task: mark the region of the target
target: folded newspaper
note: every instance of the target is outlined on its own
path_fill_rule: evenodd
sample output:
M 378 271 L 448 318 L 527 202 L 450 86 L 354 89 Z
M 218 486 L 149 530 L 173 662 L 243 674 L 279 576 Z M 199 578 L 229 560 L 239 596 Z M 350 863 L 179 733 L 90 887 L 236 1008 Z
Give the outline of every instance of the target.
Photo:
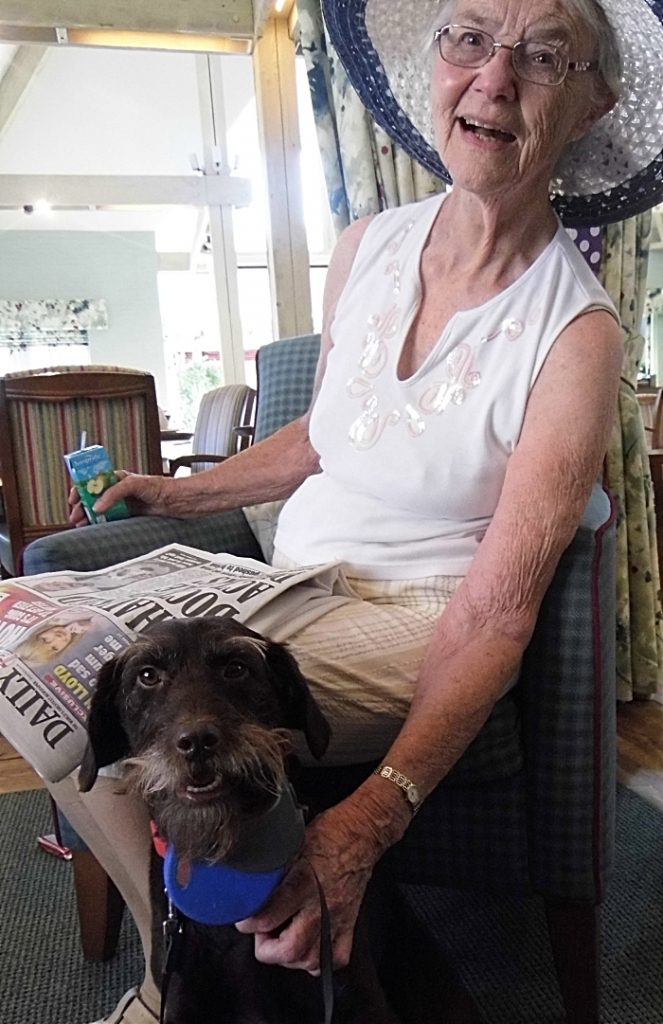
M 79 765 L 85 748 L 87 714 L 99 670 L 151 624 L 173 617 L 231 617 L 280 642 L 336 605 L 344 603 L 352 596 L 337 563 L 280 570 L 255 560 L 223 554 L 212 554 L 174 543 L 145 555 L 100 571 L 83 573 L 61 572 L 19 578 L 0 582 L 0 731 L 37 772 L 48 781 L 59 781 Z

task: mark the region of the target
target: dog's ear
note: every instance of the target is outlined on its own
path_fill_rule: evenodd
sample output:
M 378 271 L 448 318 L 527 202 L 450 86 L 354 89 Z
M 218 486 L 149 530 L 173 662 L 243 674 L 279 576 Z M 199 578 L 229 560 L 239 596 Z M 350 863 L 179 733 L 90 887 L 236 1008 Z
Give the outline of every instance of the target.
M 113 763 L 129 753 L 130 749 L 128 737 L 121 723 L 116 700 L 121 679 L 122 661 L 120 656 L 104 664 L 100 671 L 92 700 L 88 723 L 88 741 L 80 769 L 78 782 L 81 792 L 88 792 L 93 786 L 100 768 Z
M 324 754 L 328 746 L 331 732 L 327 721 L 310 692 L 308 684 L 301 672 L 295 659 L 284 645 L 269 641 L 266 653 L 267 663 L 273 677 L 275 688 L 285 712 L 288 727 L 300 730 L 304 733 L 309 748 L 315 759 L 320 759 Z

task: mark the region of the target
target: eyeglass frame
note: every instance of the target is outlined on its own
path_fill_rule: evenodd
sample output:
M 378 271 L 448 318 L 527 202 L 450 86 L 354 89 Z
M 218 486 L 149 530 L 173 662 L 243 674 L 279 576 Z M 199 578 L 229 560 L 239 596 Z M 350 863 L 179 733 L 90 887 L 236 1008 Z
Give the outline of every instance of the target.
M 555 87 L 563 83 L 569 71 L 585 72 L 598 70 L 599 65 L 598 61 L 571 61 L 565 52 L 552 44 L 541 44 L 549 47 L 562 57 L 567 62 L 562 78 L 557 82 L 548 82 L 534 81 L 523 76 L 515 65 L 513 56 L 517 49 L 527 43 L 537 42 L 537 40 L 520 40 L 512 46 L 499 42 L 487 31 L 472 26 L 453 23 L 449 23 L 435 30 L 433 38 L 437 45 L 439 55 L 442 60 L 454 67 L 479 68 L 487 65 L 499 49 L 511 50 L 511 64 L 514 71 L 519 78 L 532 84 L 542 85 L 548 87 Z M 478 64 L 455 64 L 444 56 L 442 52 L 441 42 L 445 31 L 450 28 L 461 28 L 476 32 L 492 40 L 491 50 L 484 61 Z

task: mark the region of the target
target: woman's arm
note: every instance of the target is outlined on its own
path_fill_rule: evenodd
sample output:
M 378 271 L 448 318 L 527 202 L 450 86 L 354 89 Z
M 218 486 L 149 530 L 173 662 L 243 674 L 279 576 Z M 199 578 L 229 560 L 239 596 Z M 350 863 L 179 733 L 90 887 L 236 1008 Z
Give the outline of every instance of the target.
M 600 474 L 616 413 L 616 397 L 623 356 L 622 331 L 608 312 L 594 311 L 578 318 L 563 332 L 550 352 L 530 396 L 519 441 L 510 459 L 497 510 L 467 574 L 438 623 L 422 666 L 408 718 L 385 760 L 415 780 L 424 797 L 439 783 L 473 739 L 518 666 L 532 634 L 542 602 L 560 558 L 573 537 L 594 484 Z M 378 794 L 378 784 L 400 796 L 395 787 L 377 778 L 370 781 L 371 792 Z
M 530 396 L 520 439 L 510 460 L 498 507 L 466 577 L 438 621 L 421 669 L 412 704 L 402 729 L 383 760 L 413 780 L 424 798 L 437 786 L 473 739 L 517 668 L 534 628 L 540 606 L 561 555 L 573 536 L 600 469 L 614 420 L 623 349 L 621 331 L 609 314 L 596 311 L 580 317 L 566 329 L 553 346 Z M 370 875 L 380 856 L 404 834 L 411 820 L 411 811 L 402 793 L 391 782 L 372 775 L 348 798 L 316 819 L 307 829 L 306 856 L 322 882 L 333 921 L 334 958 L 337 964 L 348 963 L 357 911 Z M 319 918 L 315 891 L 308 878 L 306 863 L 301 861 L 263 913 L 240 927 L 255 932 L 258 959 L 316 971 Z
M 264 440 L 206 471 L 181 478 L 126 474 L 118 483 L 103 494 L 95 505 L 95 510 L 104 514 L 118 499 L 128 500 L 134 513 L 190 517 L 287 497 L 310 475 L 319 471 L 319 459 L 309 440 L 309 422 L 310 412 L 320 387 L 331 343 L 330 329 L 337 303 L 344 286 L 369 218 L 356 222 L 344 232 L 336 245 L 327 276 L 324 299 L 322 343 L 311 404 L 307 413 Z M 72 504 L 71 521 L 76 525 L 84 525 L 85 520 L 74 489 L 69 499 Z

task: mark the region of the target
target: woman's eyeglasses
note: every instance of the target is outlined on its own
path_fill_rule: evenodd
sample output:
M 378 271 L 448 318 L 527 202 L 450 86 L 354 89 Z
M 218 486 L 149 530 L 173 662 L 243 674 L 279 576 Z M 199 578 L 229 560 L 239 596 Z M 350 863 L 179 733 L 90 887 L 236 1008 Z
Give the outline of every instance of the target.
M 586 61 L 570 61 L 566 53 L 552 44 L 527 40 L 522 40 L 511 46 L 498 42 L 487 32 L 467 26 L 449 24 L 435 31 L 434 37 L 437 42 L 441 58 L 454 66 L 477 68 L 487 64 L 500 48 L 510 50 L 513 69 L 524 80 L 537 84 L 555 86 L 563 82 L 569 70 L 583 72 L 597 70 L 598 62 Z

